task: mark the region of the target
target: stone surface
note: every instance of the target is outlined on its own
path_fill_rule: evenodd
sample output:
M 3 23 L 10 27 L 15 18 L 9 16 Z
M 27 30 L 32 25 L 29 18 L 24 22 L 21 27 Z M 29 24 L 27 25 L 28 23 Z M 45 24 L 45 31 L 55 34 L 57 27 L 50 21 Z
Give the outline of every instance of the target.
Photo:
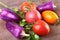
M 5 22 L 4 21 L 0 19 L 0 40 L 21 40 L 23 39 L 18 39 L 13 36 L 6 28 L 5 24 L 7 23 Z M 60 24 L 56 26 L 54 26 L 50 25 L 51 30 L 50 33 L 46 36 L 42 37 L 41 36 L 42 40 L 60 40 Z M 19 8 L 19 7 L 22 3 L 23 2 L 28 0 L 0 0 L 0 2 L 2 2 L 6 4 L 11 8 L 15 7 Z M 55 4 L 57 7 L 55 10 L 56 12 L 59 16 L 60 18 L 60 0 L 52 0 Z M 41 5 L 42 4 L 48 2 L 50 0 L 35 0 L 35 2 L 39 1 Z M 1 4 L 0 7 L 1 9 L 4 8 Z M 24 38 L 24 40 L 25 40 L 25 39 Z

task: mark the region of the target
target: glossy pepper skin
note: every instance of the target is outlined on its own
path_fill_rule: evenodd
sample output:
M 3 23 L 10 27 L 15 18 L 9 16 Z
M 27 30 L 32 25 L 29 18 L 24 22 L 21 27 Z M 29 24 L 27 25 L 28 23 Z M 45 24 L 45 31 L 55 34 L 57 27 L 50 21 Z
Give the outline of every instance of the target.
M 0 18 L 4 20 L 5 21 L 10 21 L 13 22 L 11 21 L 16 22 L 18 23 L 20 21 L 20 17 L 12 10 L 8 8 L 4 8 L 0 14 Z
M 37 10 L 41 12 L 45 10 L 54 10 L 54 7 L 57 7 L 53 5 L 55 4 L 51 1 L 42 5 L 38 5 L 37 8 Z
M 23 35 L 20 35 L 24 29 L 20 26 L 13 22 L 7 22 L 6 25 L 7 30 L 11 32 L 16 38 L 19 38 Z

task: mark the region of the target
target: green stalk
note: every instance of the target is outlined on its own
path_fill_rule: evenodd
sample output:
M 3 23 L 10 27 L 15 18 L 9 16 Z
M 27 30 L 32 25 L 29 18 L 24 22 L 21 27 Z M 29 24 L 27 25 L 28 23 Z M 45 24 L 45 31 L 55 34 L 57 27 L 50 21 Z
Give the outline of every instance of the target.
M 58 19 L 54 25 L 56 26 L 56 25 L 60 24 L 60 19 Z
M 0 5 L 4 6 L 4 7 L 8 8 L 9 7 L 5 4 L 1 2 L 0 1 Z

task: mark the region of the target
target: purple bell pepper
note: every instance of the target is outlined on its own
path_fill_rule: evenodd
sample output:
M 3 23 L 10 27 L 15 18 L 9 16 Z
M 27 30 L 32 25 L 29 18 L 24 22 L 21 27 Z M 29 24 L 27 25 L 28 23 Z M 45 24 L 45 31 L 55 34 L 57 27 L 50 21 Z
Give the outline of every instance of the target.
M 9 30 L 16 38 L 20 38 L 25 36 L 29 36 L 29 34 L 25 34 L 24 29 L 24 28 L 13 22 L 7 22 L 6 25 L 7 30 Z
M 0 14 L 0 18 L 4 20 L 5 21 L 17 22 L 21 21 L 20 20 L 20 17 L 12 10 L 8 8 L 4 8 Z
M 54 10 L 55 6 L 56 7 L 52 1 L 49 2 L 42 5 L 38 5 L 37 8 L 38 11 L 41 12 L 45 10 Z

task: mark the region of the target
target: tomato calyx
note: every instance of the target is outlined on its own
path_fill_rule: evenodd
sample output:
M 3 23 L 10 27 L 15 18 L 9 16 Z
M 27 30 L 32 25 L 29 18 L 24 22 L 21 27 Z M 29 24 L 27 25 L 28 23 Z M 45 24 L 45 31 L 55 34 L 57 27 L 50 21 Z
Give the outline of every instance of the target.
M 36 4 L 35 3 L 27 2 L 27 1 L 23 3 L 20 8 L 21 8 L 21 11 L 25 13 L 30 11 L 31 10 L 37 9 L 36 8 Z
M 54 25 L 56 25 L 60 24 L 60 19 L 58 19 Z

